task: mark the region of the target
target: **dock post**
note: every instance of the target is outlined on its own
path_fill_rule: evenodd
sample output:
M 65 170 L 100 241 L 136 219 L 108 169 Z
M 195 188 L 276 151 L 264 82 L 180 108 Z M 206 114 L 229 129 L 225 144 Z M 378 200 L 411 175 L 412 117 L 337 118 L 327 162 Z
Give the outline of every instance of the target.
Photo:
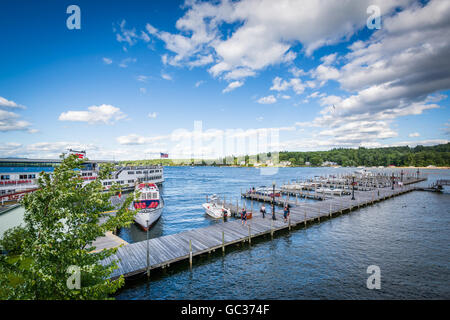
M 248 235 L 249 239 L 248 237 L 249 245 L 251 245 L 251 227 L 249 223 L 248 227 L 249 237 Z
M 273 239 L 273 220 L 271 220 L 271 239 Z
M 189 261 L 190 267 L 192 270 L 192 244 L 190 239 L 189 241 Z
M 147 239 L 146 243 L 147 259 L 147 277 L 150 278 L 150 265 L 149 248 L 149 233 L 148 228 L 149 222 L 148 220 L 146 221 L 147 225 L 146 237 Z
M 295 204 L 298 205 L 298 193 L 296 193 L 296 200 Z
M 330 210 L 329 215 L 331 219 L 332 216 L 332 204 L 330 200 Z
M 289 214 L 288 221 L 288 230 L 291 231 L 291 223 L 290 216 Z
M 222 229 L 222 252 L 224 255 L 225 251 L 225 247 L 224 236 L 224 232 Z
M 304 217 L 304 222 L 306 228 L 306 206 L 305 208 Z

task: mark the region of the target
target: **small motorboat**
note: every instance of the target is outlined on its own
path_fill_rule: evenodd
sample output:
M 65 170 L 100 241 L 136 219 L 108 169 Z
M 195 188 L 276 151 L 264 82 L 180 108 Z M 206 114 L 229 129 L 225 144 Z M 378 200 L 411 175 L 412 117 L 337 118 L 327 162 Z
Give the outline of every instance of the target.
M 220 205 L 215 201 L 218 199 L 216 195 L 214 195 L 210 197 L 210 201 L 203 204 L 202 203 L 202 207 L 206 210 L 204 211 L 210 216 L 216 219 L 227 217 L 231 217 L 231 213 L 230 209 L 226 208 L 222 205 Z
M 260 186 L 253 192 L 257 194 L 271 197 L 275 196 L 276 197 L 280 197 L 281 195 L 280 191 L 279 190 L 275 190 L 275 195 L 273 192 L 273 188 L 262 186 Z
M 136 211 L 135 217 L 135 221 L 145 232 L 160 218 L 164 205 L 164 200 L 160 195 L 158 187 L 153 183 L 139 183 L 135 188 L 135 194 L 139 193 L 137 200 L 133 201 L 130 209 Z

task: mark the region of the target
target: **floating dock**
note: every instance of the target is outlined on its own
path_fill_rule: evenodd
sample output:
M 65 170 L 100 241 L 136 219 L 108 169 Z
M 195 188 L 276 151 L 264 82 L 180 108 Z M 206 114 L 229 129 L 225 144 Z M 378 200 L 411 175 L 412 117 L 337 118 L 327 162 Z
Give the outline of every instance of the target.
M 305 227 L 310 223 L 326 219 L 397 196 L 416 190 L 411 184 L 426 180 L 421 178 L 409 178 L 406 184 L 393 190 L 391 187 L 378 188 L 367 191 L 358 190 L 354 191 L 355 200 L 352 200 L 352 195 L 345 195 L 334 197 L 326 197 L 319 201 L 313 202 L 296 202 L 292 199 L 279 199 L 281 205 L 289 200 L 290 210 L 289 219 L 285 222 L 280 209 L 276 214 L 276 220 L 272 220 L 271 214 L 266 214 L 264 220 L 260 214 L 256 214 L 243 225 L 240 220 L 223 221 L 207 227 L 186 231 L 176 234 L 164 236 L 119 247 L 116 254 L 104 260 L 103 264 L 110 264 L 113 260 L 117 262 L 118 268 L 112 273 L 111 278 L 115 279 L 123 275 L 126 278 L 146 273 L 149 275 L 151 270 L 168 267 L 172 264 L 182 261 L 189 261 L 191 267 L 195 256 L 219 250 L 225 253 L 228 246 L 239 243 L 247 243 L 251 245 L 252 239 L 266 235 L 271 237 L 280 230 L 290 230 L 297 227 Z M 225 202 L 225 206 L 234 208 L 235 204 Z M 235 211 L 239 211 L 239 204 L 236 205 Z M 261 199 L 266 202 L 271 199 Z

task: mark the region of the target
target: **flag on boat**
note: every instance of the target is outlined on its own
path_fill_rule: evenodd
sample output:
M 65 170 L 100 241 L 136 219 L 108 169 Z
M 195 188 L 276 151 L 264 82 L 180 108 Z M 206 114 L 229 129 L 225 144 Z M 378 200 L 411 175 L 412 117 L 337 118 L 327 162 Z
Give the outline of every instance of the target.
M 163 158 L 168 158 L 168 153 L 160 153 L 160 157 Z

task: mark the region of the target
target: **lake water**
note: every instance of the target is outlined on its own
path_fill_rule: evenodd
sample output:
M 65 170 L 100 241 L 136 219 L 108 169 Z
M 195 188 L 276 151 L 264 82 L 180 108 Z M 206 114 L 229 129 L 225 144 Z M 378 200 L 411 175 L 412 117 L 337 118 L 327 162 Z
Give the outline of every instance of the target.
M 227 255 L 215 254 L 194 259 L 194 265 L 191 272 L 187 263 L 172 265 L 166 272 L 153 272 L 151 281 L 141 280 L 130 282 L 117 294 L 116 299 L 381 299 L 450 299 L 450 195 L 416 191 L 369 206 L 306 228 L 280 233 L 273 239 L 252 240 L 252 246 L 245 245 L 227 248 Z M 354 171 L 348 168 L 280 168 L 275 175 L 262 175 L 259 169 L 250 168 L 180 167 L 166 167 L 165 180 L 162 190 L 166 205 L 161 218 L 150 231 L 151 238 L 206 226 L 218 222 L 206 216 L 201 206 L 207 195 L 215 194 L 236 201 L 241 190 L 254 186 L 270 186 L 274 180 L 278 185 L 289 180 L 311 178 L 317 175 L 340 174 Z M 369 290 L 366 286 L 368 265 L 378 265 L 381 271 L 381 290 Z M 121 230 L 119 236 L 129 242 L 143 241 L 147 235 L 132 224 L 130 228 Z M 450 179 L 450 170 L 420 170 L 428 175 L 428 181 L 421 184 L 426 185 L 439 178 Z M 22 213 L 16 209 L 0 216 L 0 229 L 6 220 L 10 224 L 14 217 L 19 217 Z

